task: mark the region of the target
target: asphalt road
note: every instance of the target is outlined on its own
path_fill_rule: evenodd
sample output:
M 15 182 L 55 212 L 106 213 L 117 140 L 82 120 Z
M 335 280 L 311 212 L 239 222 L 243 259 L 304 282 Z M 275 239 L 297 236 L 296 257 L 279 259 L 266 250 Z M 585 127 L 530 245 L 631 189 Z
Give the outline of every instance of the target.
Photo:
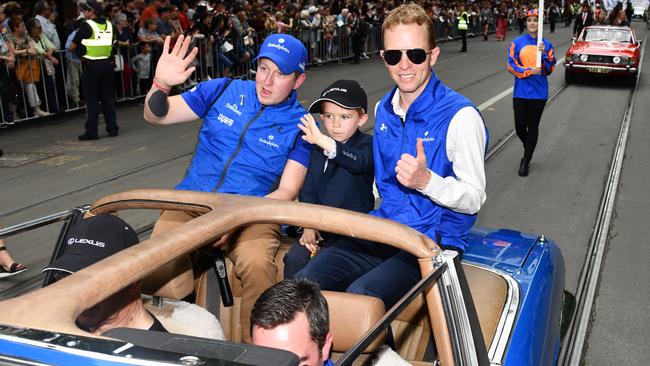
M 566 262 L 566 289 L 575 291 L 587 250 L 620 124 L 630 91 L 629 87 L 608 79 L 585 81 L 562 90 L 554 101 L 548 104 L 542 119 L 539 143 L 527 178 L 517 177 L 517 168 L 524 149 L 515 137 L 487 162 L 488 200 L 479 214 L 478 225 L 508 228 L 545 235 L 555 240 L 561 248 Z M 6 226 L 93 201 L 107 194 L 135 188 L 171 188 L 180 180 L 190 159 L 200 123 L 162 127 L 148 124 L 141 118 L 143 106 L 133 103 L 119 106 L 120 136 L 92 142 L 78 142 L 75 137 L 82 132 L 83 114 L 77 114 L 44 121 L 32 121 L 0 132 L 0 144 L 7 154 L 0 163 L 30 158 L 41 159 L 15 168 L 0 168 L 0 224 Z M 650 293 L 648 260 L 650 256 L 644 249 L 650 229 L 647 187 L 650 155 L 646 142 L 650 129 L 646 121 L 650 111 L 649 71 L 646 66 L 640 79 L 617 203 L 585 358 L 586 365 L 646 365 L 647 331 L 650 327 L 648 300 Z M 497 97 L 513 85 L 513 78 L 505 69 L 508 42 L 487 41 L 476 38 L 469 41 L 469 53 L 458 54 L 459 42 L 441 44 L 441 57 L 434 68 L 440 79 L 469 98 L 477 105 L 483 105 L 482 113 L 490 132 L 490 148 L 503 139 L 513 130 L 512 94 Z M 328 65 L 309 71 L 307 81 L 298 93 L 305 107 L 332 81 L 343 78 L 357 80 L 364 86 L 372 106 L 393 85 L 381 62 L 375 58 L 358 65 Z M 0 291 L 23 286 L 29 279 L 38 277 L 40 270 L 49 260 L 58 230 L 54 225 L 9 239 L 7 245 L 14 257 L 30 267 L 27 273 L 0 281 Z M 555 46 L 557 58 L 562 58 L 570 44 L 569 28 L 559 27 L 556 33 L 546 35 Z M 150 212 L 130 212 L 125 218 L 135 227 L 145 226 L 157 216 Z M 551 94 L 564 88 L 562 65 L 549 77 Z M 640 39 L 647 33 L 643 23 L 633 23 Z M 139 171 L 121 177 L 115 175 L 132 170 Z M 116 179 L 85 187 L 112 177 Z M 508 41 L 516 35 L 509 31 Z

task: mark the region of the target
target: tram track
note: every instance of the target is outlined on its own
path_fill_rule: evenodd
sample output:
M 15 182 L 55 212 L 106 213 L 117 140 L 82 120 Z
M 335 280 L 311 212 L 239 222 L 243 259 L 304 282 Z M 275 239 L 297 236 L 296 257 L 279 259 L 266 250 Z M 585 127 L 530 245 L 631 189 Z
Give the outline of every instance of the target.
M 639 81 L 643 64 L 645 49 L 642 48 L 637 80 L 629 96 L 623 115 L 607 178 L 605 184 L 591 238 L 583 267 L 581 271 L 576 292 L 576 310 L 561 348 L 558 360 L 558 365 L 567 366 L 580 365 L 583 359 L 585 347 L 591 323 L 592 311 L 599 285 L 599 281 L 609 237 L 609 231 L 614 211 L 629 131 L 632 114 L 634 109 Z M 646 44 L 648 34 L 645 34 L 642 44 Z
M 32 208 L 57 199 L 84 191 L 88 189 L 132 175 L 148 169 L 156 167 L 188 156 L 193 155 L 193 150 L 191 151 L 185 152 L 169 157 L 168 157 L 130 169 L 118 173 L 91 183 L 78 186 L 64 192 L 59 193 L 46 198 L 12 210 L 0 213 L 0 219 L 27 209 Z

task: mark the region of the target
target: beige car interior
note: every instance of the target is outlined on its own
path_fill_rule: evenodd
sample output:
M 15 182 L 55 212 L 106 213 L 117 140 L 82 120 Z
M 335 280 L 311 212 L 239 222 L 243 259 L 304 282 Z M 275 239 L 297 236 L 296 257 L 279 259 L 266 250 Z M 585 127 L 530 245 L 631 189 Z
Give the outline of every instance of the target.
M 419 258 L 421 270 L 425 274 L 433 270 L 432 257 L 439 249 L 433 241 L 416 231 L 391 221 L 333 208 L 268 199 L 196 192 L 160 190 L 135 190 L 108 196 L 96 202 L 89 214 L 109 213 L 131 208 L 138 208 L 193 211 L 202 215 L 174 229 L 129 248 L 56 283 L 23 296 L 1 302 L 0 323 L 78 334 L 88 335 L 76 327 L 74 321 L 81 312 L 101 301 L 127 284 L 143 278 L 143 293 L 170 299 L 182 299 L 194 292 L 197 305 L 205 307 L 207 302 L 207 273 L 212 270 L 201 255 L 195 254 L 199 248 L 215 241 L 225 233 L 251 223 L 270 222 L 291 224 L 381 242 L 407 251 Z M 434 285 L 406 308 L 391 325 L 399 355 L 415 365 L 422 361 L 432 332 L 440 361 L 444 365 L 453 365 L 453 357 L 444 312 L 436 284 Z M 324 291 L 330 310 L 330 327 L 334 337 L 333 358 L 337 358 L 352 347 L 386 312 L 381 300 L 373 297 Z M 506 281 L 496 273 L 470 265 L 463 265 L 477 312 L 484 339 L 488 349 L 492 341 L 506 301 L 508 290 Z M 227 259 L 227 269 L 234 300 L 233 307 L 220 307 L 219 320 L 227 340 L 240 341 L 240 324 L 241 285 L 234 274 L 233 264 Z M 366 348 L 355 364 L 364 364 L 384 341 L 382 336 Z M 280 281 L 283 271 L 283 257 L 292 242 L 287 238 L 275 257 Z M 29 315 L 20 311 L 27 302 L 32 310 Z M 102 286 L 95 286 L 98 281 L 106 282 L 106 277 L 114 280 Z M 371 229 L 381 226 L 382 230 Z M 43 310 L 34 309 L 43 306 Z

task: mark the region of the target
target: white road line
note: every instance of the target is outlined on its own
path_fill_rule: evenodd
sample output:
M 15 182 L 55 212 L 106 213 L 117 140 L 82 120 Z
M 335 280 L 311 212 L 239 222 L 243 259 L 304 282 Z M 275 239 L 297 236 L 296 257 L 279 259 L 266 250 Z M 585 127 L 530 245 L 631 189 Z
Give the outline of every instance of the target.
M 486 101 L 477 107 L 481 111 L 482 111 L 486 109 L 502 99 L 512 93 L 514 89 L 514 87 L 510 87 L 502 92 Z M 556 66 L 563 63 L 565 58 L 563 56 L 563 58 L 557 61 Z

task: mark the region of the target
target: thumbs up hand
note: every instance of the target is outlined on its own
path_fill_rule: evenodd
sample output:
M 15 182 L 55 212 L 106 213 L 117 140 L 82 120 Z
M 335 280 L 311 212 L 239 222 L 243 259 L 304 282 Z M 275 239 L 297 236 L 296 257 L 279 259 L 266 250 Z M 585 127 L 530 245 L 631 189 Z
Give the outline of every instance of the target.
M 402 154 L 395 169 L 397 179 L 403 186 L 414 189 L 425 189 L 431 177 L 430 172 L 428 168 L 422 139 L 417 138 L 416 155 L 415 157 L 409 154 Z

